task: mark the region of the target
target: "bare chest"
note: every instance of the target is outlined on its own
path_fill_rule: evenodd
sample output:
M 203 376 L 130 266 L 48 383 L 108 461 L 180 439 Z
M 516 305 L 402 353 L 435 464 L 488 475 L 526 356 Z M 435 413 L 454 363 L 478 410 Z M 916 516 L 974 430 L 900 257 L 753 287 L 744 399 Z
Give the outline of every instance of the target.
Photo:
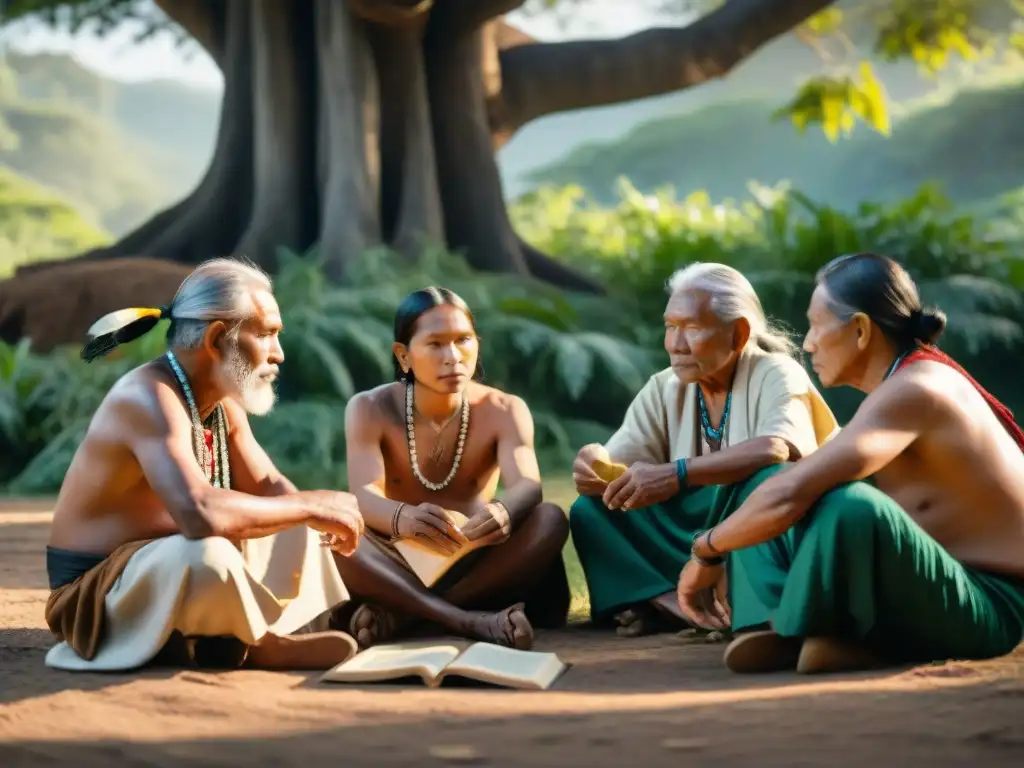
M 435 503 L 457 510 L 479 499 L 488 499 L 494 495 L 498 481 L 497 433 L 485 420 L 471 421 L 459 453 L 459 422 L 455 421 L 438 431 L 425 424 L 417 424 L 415 430 L 416 445 L 415 460 L 410 448 L 405 425 L 390 425 L 385 431 L 381 447 L 385 470 L 385 492 L 388 498 L 412 504 Z M 434 490 L 424 485 L 421 478 L 433 484 L 444 484 L 443 488 Z M 451 474 L 457 454 L 459 458 L 458 469 Z

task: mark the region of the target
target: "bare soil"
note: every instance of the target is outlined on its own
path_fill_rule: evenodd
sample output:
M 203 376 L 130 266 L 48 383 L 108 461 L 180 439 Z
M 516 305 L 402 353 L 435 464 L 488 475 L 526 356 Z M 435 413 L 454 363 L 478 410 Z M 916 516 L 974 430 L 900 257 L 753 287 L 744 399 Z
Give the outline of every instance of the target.
M 52 641 L 42 619 L 46 588 L 43 550 L 50 516 L 44 505 L 0 505 L 0 764 L 6 767 L 64 764 L 79 766 L 379 765 L 448 764 L 564 766 L 771 765 L 1024 765 L 1024 646 L 1009 657 L 983 663 L 961 663 L 823 678 L 780 675 L 737 677 L 722 668 L 722 645 L 687 644 L 673 635 L 627 640 L 582 626 L 539 635 L 538 649 L 555 651 L 575 666 L 552 690 L 540 693 L 385 686 L 353 688 L 317 683 L 315 675 L 250 671 L 220 673 L 159 669 L 132 674 L 72 674 L 46 669 L 42 658 Z

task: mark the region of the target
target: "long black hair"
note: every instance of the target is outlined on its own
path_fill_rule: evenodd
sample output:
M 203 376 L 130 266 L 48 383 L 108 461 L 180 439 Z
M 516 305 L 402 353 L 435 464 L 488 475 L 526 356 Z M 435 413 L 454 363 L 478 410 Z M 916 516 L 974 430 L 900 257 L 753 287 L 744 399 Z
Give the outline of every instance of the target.
M 921 343 L 935 345 L 946 326 L 946 315 L 939 309 L 922 307 L 917 286 L 903 267 L 890 258 L 872 253 L 857 253 L 838 257 L 827 264 L 817 274 L 816 281 L 827 288 L 826 305 L 840 320 L 847 320 L 860 311 L 874 322 L 899 350 L 907 350 Z
M 417 324 L 421 316 L 430 310 L 439 306 L 452 306 L 465 314 L 476 334 L 476 322 L 473 314 L 464 300 L 454 292 L 446 288 L 430 286 L 409 294 L 399 305 L 396 311 L 394 325 L 394 341 L 408 347 L 415 332 Z M 403 371 L 397 357 L 393 355 L 393 361 L 396 380 L 414 382 L 414 375 L 411 370 L 407 373 Z M 479 380 L 482 376 L 482 367 L 479 362 L 472 378 Z

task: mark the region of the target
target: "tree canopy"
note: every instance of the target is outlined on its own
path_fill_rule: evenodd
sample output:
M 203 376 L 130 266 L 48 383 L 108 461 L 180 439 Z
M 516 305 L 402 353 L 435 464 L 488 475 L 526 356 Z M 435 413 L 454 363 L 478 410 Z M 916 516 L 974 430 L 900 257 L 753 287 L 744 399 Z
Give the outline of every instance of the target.
M 843 0 L 833 3 L 821 2 L 822 9 L 791 30 L 796 37 L 819 55 L 823 70 L 799 86 L 793 98 L 778 110 L 776 117 L 790 120 L 801 132 L 818 125 L 832 141 L 851 133 L 859 122 L 887 135 L 890 123 L 885 87 L 872 68 L 872 61 L 913 60 L 924 77 L 933 76 L 957 62 L 982 62 L 997 57 L 1024 53 L 1024 0 Z M 222 4 L 224 0 L 12 0 L 8 5 L 8 21 L 30 16 L 73 33 L 85 30 L 101 35 L 129 21 L 137 25 L 139 40 L 167 31 L 185 42 L 192 38 L 172 18 L 188 18 L 196 6 Z M 690 24 L 727 7 L 745 6 L 769 18 L 786 3 L 775 0 L 643 0 L 649 13 Z M 528 16 L 553 15 L 565 24 L 582 11 L 590 0 L 508 0 L 502 4 L 510 11 L 517 10 Z M 364 6 L 399 6 L 404 0 L 360 3 Z

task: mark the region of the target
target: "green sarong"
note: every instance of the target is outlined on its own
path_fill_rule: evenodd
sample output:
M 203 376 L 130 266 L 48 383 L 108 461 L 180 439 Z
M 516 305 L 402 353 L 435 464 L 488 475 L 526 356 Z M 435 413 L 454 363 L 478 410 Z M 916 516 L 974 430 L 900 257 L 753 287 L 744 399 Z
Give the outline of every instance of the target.
M 569 510 L 572 539 L 582 565 L 590 597 L 591 616 L 596 622 L 627 608 L 675 590 L 680 572 L 689 558 L 693 536 L 721 520 L 715 502 L 720 494 L 716 487 L 699 487 L 682 492 L 665 503 L 627 511 L 609 511 L 598 497 L 580 497 Z
M 859 641 L 891 661 L 918 662 L 956 658 L 968 659 L 991 658 L 1009 653 L 1024 640 L 1024 580 L 967 567 L 956 560 L 889 497 L 867 482 L 856 482 L 837 487 L 824 495 L 798 524 L 776 539 L 732 553 L 730 576 L 739 571 L 748 582 L 730 594 L 734 630 L 759 627 L 769 622 L 776 633 L 790 637 L 827 636 Z M 776 466 L 756 473 L 749 480 L 716 489 L 711 514 L 720 518 L 734 511 L 759 484 L 782 468 Z
M 897 503 L 866 481 L 839 486 L 824 495 L 792 529 L 771 541 L 731 553 L 728 559 L 729 594 L 734 630 L 771 627 L 785 637 L 829 636 L 861 641 L 891 661 L 923 661 L 953 658 L 990 658 L 1008 653 L 1024 640 L 1024 580 L 963 566 L 930 537 Z M 674 590 L 680 571 L 688 560 L 693 535 L 729 517 L 759 484 L 786 466 L 780 465 L 763 469 L 744 481 L 729 485 L 691 489 L 662 504 L 626 512 L 609 511 L 596 498 L 579 498 L 570 512 L 571 533 L 586 576 L 593 618 L 600 618 Z

